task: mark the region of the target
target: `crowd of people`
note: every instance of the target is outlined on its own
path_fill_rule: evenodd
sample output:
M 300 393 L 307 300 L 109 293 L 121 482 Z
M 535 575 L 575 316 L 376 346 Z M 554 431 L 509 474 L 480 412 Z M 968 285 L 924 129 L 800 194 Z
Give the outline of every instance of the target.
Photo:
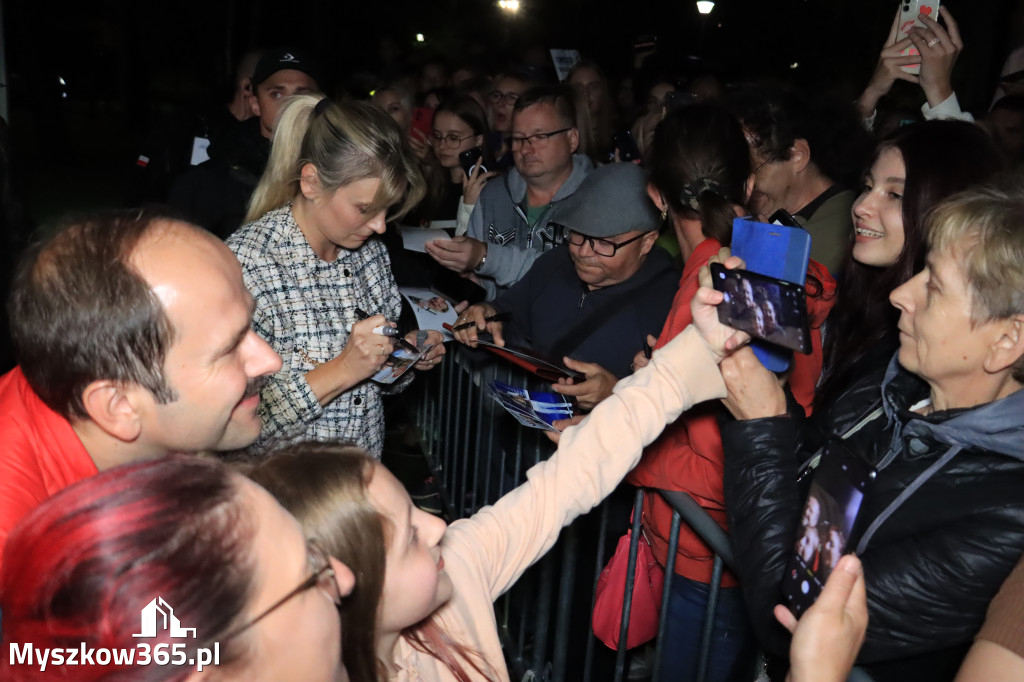
M 953 65 L 964 44 L 946 7 L 902 37 L 897 20 L 858 99 L 836 102 L 775 83 L 723 83 L 710 73 L 689 79 L 639 70 L 629 77 L 641 106 L 623 101 L 599 63 L 584 58 L 558 80 L 516 65 L 490 74 L 430 60 L 417 73 L 385 75 L 364 97 L 327 97 L 324 69 L 308 51 L 288 46 L 245 55 L 225 119 L 193 164 L 164 183 L 165 208 L 129 208 L 69 217 L 53 235 L 24 251 L 7 305 L 17 367 L 0 377 L 0 670 L 3 679 L 252 679 L 367 682 L 509 680 L 492 603 L 555 544 L 561 529 L 623 485 L 686 492 L 730 535 L 737 563 L 722 579 L 710 642 L 708 680 L 752 682 L 764 666 L 771 680 L 842 680 L 856 662 L 876 681 L 1024 679 L 1024 634 L 1018 605 L 1024 579 L 1024 297 L 1024 91 L 1013 77 L 979 119 L 962 109 L 952 86 Z M 386 434 L 384 399 L 450 359 L 451 343 L 475 347 L 486 332 L 495 344 L 528 347 L 571 370 L 550 389 L 573 400 L 577 415 L 558 424 L 557 451 L 496 503 L 451 524 L 417 505 L 381 460 Z M 732 252 L 734 218 L 793 221 L 811 237 L 803 291 L 810 352 L 793 354 L 783 371 L 769 370 L 744 333 L 722 323 L 718 309 L 744 300 L 769 341 L 781 315 L 755 286 L 727 297 L 712 286 L 711 267 L 743 268 Z M 661 496 L 649 494 L 638 513 L 657 562 L 673 572 L 659 665 L 663 680 L 697 680 L 701 628 L 712 589 L 712 549 L 685 527 L 672 547 L 672 510 Z M 825 519 L 827 502 L 807 494 L 816 469 L 842 451 L 873 471 L 850 530 Z M 458 315 L 447 353 L 442 332 L 404 327 L 400 288 L 454 275 L 473 288 L 476 299 L 411 298 L 422 309 Z M 799 619 L 787 609 L 783 586 L 795 555 L 807 566 L 825 562 L 822 596 Z M 147 652 L 166 646 L 188 664 L 154 669 L 111 652 L 135 650 L 146 609 L 161 609 L 166 626 L 147 638 Z M 371 380 L 399 347 L 416 351 L 414 368 L 392 384 Z M 396 235 L 398 226 L 449 230 L 413 258 Z M 886 105 L 900 80 L 918 85 L 919 112 Z M 95 652 L 98 665 L 71 664 L 72 651 Z M 213 674 L 194 663 L 217 655 Z

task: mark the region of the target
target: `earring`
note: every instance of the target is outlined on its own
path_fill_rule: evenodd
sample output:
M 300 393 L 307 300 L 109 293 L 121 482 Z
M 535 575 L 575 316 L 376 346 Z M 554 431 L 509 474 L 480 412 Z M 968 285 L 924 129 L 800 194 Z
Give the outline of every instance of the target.
M 663 208 L 660 214 L 660 218 L 663 223 L 666 220 L 667 216 L 667 206 Z

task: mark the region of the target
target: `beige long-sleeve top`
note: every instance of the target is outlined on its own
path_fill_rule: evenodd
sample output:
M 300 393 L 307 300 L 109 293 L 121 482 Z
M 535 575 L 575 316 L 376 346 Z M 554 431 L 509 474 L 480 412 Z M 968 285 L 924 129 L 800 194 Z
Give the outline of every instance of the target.
M 493 601 L 513 585 L 520 575 L 554 545 L 562 528 L 600 503 L 637 463 L 645 446 L 654 440 L 667 424 L 697 402 L 726 396 L 725 387 L 713 355 L 692 326 L 657 352 L 648 366 L 618 383 L 612 395 L 601 403 L 580 425 L 564 431 L 556 454 L 527 471 L 527 482 L 471 517 L 453 523 L 442 540 L 442 554 L 454 587 L 454 596 L 438 613 L 448 633 L 457 641 L 482 654 L 494 673 L 477 679 L 509 680 L 499 640 Z M 392 679 L 401 682 L 454 682 L 455 676 L 436 658 L 417 651 L 402 637 L 395 648 L 395 660 L 400 670 Z M 464 664 L 467 673 L 476 673 L 471 666 Z

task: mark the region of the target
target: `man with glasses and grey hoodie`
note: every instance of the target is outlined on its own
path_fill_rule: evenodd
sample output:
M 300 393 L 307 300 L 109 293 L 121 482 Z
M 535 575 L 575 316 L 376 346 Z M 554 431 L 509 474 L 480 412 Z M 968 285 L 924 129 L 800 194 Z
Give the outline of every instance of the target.
M 586 154 L 579 153 L 580 137 L 572 91 L 562 86 L 539 86 L 524 92 L 516 101 L 509 141 L 516 167 L 503 177 L 490 180 L 484 188 L 470 218 L 467 235 L 450 240 L 436 240 L 427 244 L 427 252 L 444 267 L 469 276 L 486 289 L 489 301 L 518 281 L 530 268 L 541 253 L 565 241 L 557 217 L 563 201 L 574 193 L 593 166 Z

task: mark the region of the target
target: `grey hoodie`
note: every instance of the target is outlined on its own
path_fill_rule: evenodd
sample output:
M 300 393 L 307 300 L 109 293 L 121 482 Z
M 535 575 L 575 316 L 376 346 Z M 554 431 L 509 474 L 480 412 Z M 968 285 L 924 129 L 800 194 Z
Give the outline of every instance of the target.
M 865 531 L 857 545 L 857 554 L 863 553 L 875 532 L 897 509 L 909 497 L 964 449 L 976 448 L 1024 461 L 1024 390 L 1017 391 L 999 400 L 974 408 L 964 410 L 940 422 L 916 418 L 901 423 L 900 411 L 911 406 L 902 404 L 902 392 L 888 389 L 902 372 L 897 354 L 891 360 L 882 385 L 882 409 L 892 428 L 891 442 L 887 453 L 877 466 L 878 471 L 884 469 L 903 451 L 907 442 L 912 451 L 917 443 L 929 441 L 948 446 L 945 452 L 916 478 L 912 483 L 877 516 Z
M 524 207 L 528 184 L 514 167 L 504 177 L 494 179 L 486 184 L 471 215 L 466 236 L 488 243 L 487 261 L 477 272 L 481 284 L 488 291 L 487 300 L 493 300 L 499 292 L 509 287 L 522 277 L 541 253 L 552 248 L 563 240 L 563 234 L 547 224 L 556 218 L 561 201 L 573 194 L 594 166 L 586 155 L 574 154 L 571 174 L 558 190 L 547 208 L 531 229 L 528 223 Z

